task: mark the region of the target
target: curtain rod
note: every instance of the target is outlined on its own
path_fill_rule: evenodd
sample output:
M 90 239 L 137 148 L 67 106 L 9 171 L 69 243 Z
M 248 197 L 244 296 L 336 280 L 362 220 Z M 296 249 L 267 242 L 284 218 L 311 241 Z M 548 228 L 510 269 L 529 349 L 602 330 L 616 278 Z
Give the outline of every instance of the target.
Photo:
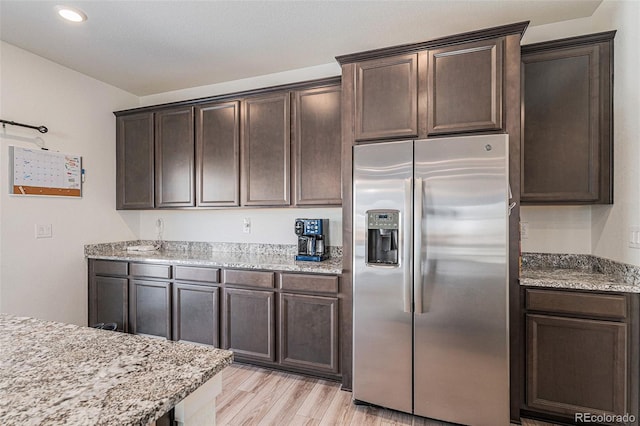
M 13 121 L 1 120 L 0 118 L 0 123 L 2 123 L 3 127 L 3 129 L 6 125 L 6 124 L 24 127 L 33 129 L 37 130 L 41 133 L 46 133 L 48 132 L 48 128 L 44 126 L 36 126 L 19 123 Z

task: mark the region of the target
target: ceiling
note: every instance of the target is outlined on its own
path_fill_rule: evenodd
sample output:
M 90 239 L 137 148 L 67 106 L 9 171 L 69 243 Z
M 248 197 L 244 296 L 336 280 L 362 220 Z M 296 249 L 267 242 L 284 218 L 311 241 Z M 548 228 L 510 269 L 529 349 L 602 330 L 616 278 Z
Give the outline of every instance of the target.
M 0 38 L 6 42 L 139 96 L 211 84 L 330 63 L 339 55 L 406 43 L 418 42 L 457 33 L 528 20 L 531 26 L 590 16 L 603 0 L 449 0 L 397 1 L 136 1 L 65 1 L 0 0 Z M 59 3 L 79 8 L 87 14 L 88 20 L 81 24 L 67 23 L 57 16 L 55 8 Z

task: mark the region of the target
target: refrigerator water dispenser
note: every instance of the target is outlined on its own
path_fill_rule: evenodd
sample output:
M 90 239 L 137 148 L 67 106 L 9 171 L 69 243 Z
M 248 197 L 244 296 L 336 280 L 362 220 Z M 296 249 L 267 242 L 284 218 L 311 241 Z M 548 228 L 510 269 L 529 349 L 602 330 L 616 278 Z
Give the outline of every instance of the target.
M 367 249 L 366 262 L 370 265 L 380 265 L 397 266 L 399 261 L 398 250 L 399 210 L 371 210 L 367 212 Z

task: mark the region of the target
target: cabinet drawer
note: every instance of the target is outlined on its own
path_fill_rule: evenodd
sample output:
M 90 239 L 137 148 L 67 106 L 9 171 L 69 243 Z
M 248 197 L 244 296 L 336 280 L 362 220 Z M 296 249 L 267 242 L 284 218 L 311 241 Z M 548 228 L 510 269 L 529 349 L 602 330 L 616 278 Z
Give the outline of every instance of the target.
M 526 289 L 526 309 L 530 310 L 581 315 L 603 317 L 615 319 L 624 319 L 628 316 L 627 301 L 626 296 L 618 295 L 611 295 L 542 290 Z
M 324 293 L 338 293 L 338 285 L 339 280 L 337 276 L 310 275 L 306 274 L 280 274 L 279 285 L 282 290 L 296 291 L 302 291 Z
M 174 269 L 174 278 L 177 280 L 200 281 L 202 282 L 217 283 L 219 282 L 219 268 L 194 267 L 190 267 L 176 266 Z
M 158 265 L 148 264 L 130 263 L 130 274 L 133 276 L 137 276 L 159 278 L 170 278 L 171 272 L 170 274 L 171 265 Z
M 93 263 L 93 272 L 97 275 L 117 275 L 126 276 L 128 263 L 126 262 L 116 261 L 94 260 Z
M 274 288 L 274 272 L 256 271 L 232 270 L 224 270 L 224 280 L 225 284 L 238 285 L 268 288 Z

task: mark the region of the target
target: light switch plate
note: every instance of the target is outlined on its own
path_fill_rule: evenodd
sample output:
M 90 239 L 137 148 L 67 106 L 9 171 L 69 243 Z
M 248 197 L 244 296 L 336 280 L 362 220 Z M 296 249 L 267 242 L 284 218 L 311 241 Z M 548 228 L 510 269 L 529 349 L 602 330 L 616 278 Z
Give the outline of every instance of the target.
M 47 238 L 52 238 L 52 225 L 50 224 L 36 224 L 35 227 L 35 235 L 36 239 Z
M 243 221 L 243 232 L 246 233 L 251 233 L 251 220 L 249 217 L 245 217 Z
M 528 239 L 529 229 L 529 224 L 526 222 L 521 222 L 520 225 L 520 233 L 521 239 Z

